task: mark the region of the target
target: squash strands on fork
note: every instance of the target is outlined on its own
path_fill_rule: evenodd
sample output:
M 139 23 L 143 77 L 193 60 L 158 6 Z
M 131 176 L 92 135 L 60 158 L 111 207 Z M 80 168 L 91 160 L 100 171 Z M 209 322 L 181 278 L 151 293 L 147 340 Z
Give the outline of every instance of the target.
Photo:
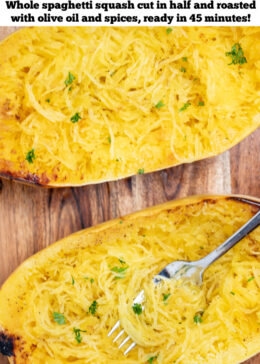
M 181 28 L 143 27 L 119 28 L 108 27 L 44 28 L 23 29 L 11 35 L 0 46 L 0 175 L 35 184 L 51 186 L 81 185 L 117 179 L 136 174 L 149 172 L 217 155 L 233 146 L 257 128 L 260 123 L 259 107 L 260 59 L 257 51 L 260 47 L 260 30 L 256 27 L 191 27 Z
M 260 351 L 260 229 L 258 228 L 207 270 L 204 275 L 202 288 L 177 284 L 173 281 L 167 281 L 155 287 L 151 282 L 153 276 L 172 260 L 197 260 L 212 251 L 254 215 L 260 208 L 258 202 L 234 197 L 209 197 L 195 197 L 168 203 L 152 208 L 78 232 L 58 242 L 27 260 L 13 273 L 0 290 L 0 349 L 13 363 L 20 364 L 34 363 L 41 364 L 91 363 L 108 364 L 138 363 L 223 364 L 238 364 Z M 118 319 L 137 345 L 126 357 L 107 335 Z M 143 287 L 145 291 L 145 310 L 133 305 L 133 299 Z

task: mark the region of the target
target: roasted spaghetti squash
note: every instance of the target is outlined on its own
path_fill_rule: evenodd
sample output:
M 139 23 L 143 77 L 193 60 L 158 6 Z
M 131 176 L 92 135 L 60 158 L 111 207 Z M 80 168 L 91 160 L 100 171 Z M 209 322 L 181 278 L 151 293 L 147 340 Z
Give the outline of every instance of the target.
M 73 234 L 32 257 L 20 266 L 0 289 L 0 350 L 17 364 L 28 363 L 40 364 L 91 363 L 96 364 L 129 363 L 232 364 L 240 362 L 260 351 L 260 229 L 258 228 L 207 270 L 204 276 L 204 282 L 201 288 L 177 284 L 173 279 L 156 287 L 151 281 L 152 277 L 168 263 L 175 260 L 196 260 L 208 254 L 255 214 L 260 209 L 260 204 L 232 197 L 194 197 L 162 205 Z M 118 319 L 137 345 L 126 357 L 106 335 Z M 146 293 L 145 310 L 133 304 L 133 299 L 143 287 Z
M 260 63 L 258 48 L 260 48 L 260 27 L 215 27 L 157 28 L 147 27 L 131 28 L 77 27 L 43 28 L 39 27 L 23 29 L 11 35 L 0 46 L 0 175 L 38 184 L 53 186 L 80 185 L 116 179 L 139 173 L 144 173 L 217 155 L 240 141 L 260 125 L 259 107 Z

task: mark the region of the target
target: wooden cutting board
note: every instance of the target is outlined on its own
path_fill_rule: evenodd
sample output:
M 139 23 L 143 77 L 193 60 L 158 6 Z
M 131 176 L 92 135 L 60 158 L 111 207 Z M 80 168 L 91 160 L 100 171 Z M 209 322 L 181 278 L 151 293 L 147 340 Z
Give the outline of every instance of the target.
M 50 189 L 35 188 L 4 180 L 0 184 L 0 286 L 9 275 L 20 263 L 33 254 L 54 242 L 80 229 L 154 205 L 173 199 L 195 194 L 245 194 L 260 197 L 260 130 L 257 130 L 237 146 L 217 157 L 145 175 L 140 175 L 123 180 L 78 188 Z M 0 40 L 18 28 L 12 27 L 0 27 Z M 260 356 L 250 360 L 246 364 L 260 364 Z M 7 360 L 0 356 L 0 364 L 6 364 Z

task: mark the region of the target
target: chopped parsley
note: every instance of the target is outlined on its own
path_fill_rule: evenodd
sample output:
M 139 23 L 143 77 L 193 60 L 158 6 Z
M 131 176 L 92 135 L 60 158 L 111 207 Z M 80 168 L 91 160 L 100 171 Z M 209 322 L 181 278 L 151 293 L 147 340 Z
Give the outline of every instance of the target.
M 73 331 L 75 335 L 75 340 L 79 343 L 83 342 L 82 341 L 81 331 L 82 332 L 86 332 L 86 331 L 75 328 L 73 328 Z
M 111 267 L 111 271 L 115 273 L 117 273 L 120 275 L 117 275 L 113 278 L 117 279 L 121 279 L 125 278 L 126 272 L 129 267 L 127 266 L 120 267 L 116 266 L 115 265 L 112 269 Z M 124 265 L 127 263 L 121 259 L 119 259 L 120 263 L 123 265 Z
M 247 61 L 247 60 L 242 49 L 240 44 L 238 43 L 236 43 L 232 46 L 231 51 L 232 52 L 226 52 L 226 56 L 231 57 L 231 63 L 228 64 L 230 65 L 234 64 L 239 64 L 241 65 L 248 62 Z
M 171 33 L 173 30 L 172 28 L 167 28 L 166 31 L 167 35 Z
M 186 69 L 183 67 L 182 68 L 181 66 L 180 71 L 184 73 L 186 72 Z
M 125 272 L 128 268 L 128 266 L 124 267 L 118 267 L 116 266 L 112 268 L 111 269 L 112 272 L 121 273 Z
M 50 99 L 49 98 L 45 100 L 47 103 L 50 103 Z
M 72 285 L 76 284 L 75 283 L 74 277 L 72 276 L 71 275 L 72 281 Z
M 26 158 L 26 159 L 31 165 L 33 162 L 36 158 L 34 149 L 32 149 L 27 153 Z
M 235 292 L 231 291 L 230 294 L 234 296 L 235 294 Z
M 68 92 L 72 91 L 72 86 L 70 86 L 68 90 L 70 91 Z
M 75 76 L 71 74 L 71 71 L 70 73 L 69 71 L 68 76 L 65 81 L 66 88 L 67 86 L 72 84 L 73 80 L 75 80 Z
M 179 110 L 179 112 L 185 111 L 191 104 L 192 103 L 184 103 L 184 104 Z
M 139 175 L 144 174 L 144 168 L 138 170 L 138 174 L 141 174 Z
M 159 109 L 160 108 L 164 106 L 165 106 L 162 100 L 161 100 L 154 106 Z
M 109 135 L 108 140 L 109 144 L 111 144 L 111 137 Z
M 133 310 L 135 314 L 140 315 L 142 312 L 142 308 L 141 304 L 135 303 L 134 304 L 132 307 Z
M 168 294 L 163 294 L 163 301 L 165 301 L 169 298 L 171 294 L 170 293 Z
M 77 122 L 81 119 L 83 118 L 79 115 L 78 111 L 77 113 L 76 113 L 72 116 L 70 120 L 73 122 L 71 123 L 76 123 Z
M 92 285 L 94 283 L 94 279 L 92 278 L 90 278 L 90 282 Z M 89 278 L 90 277 L 84 277 L 82 278 L 88 280 Z
M 153 356 L 149 358 L 147 362 L 150 364 L 152 364 L 154 360 L 156 360 L 158 358 L 158 354 L 157 356 Z
M 201 314 L 196 314 L 193 319 L 196 324 L 201 323 L 202 323 L 202 318 Z
M 188 58 L 186 57 L 182 57 L 182 60 L 185 62 L 189 61 L 188 60 Z
M 63 314 L 57 312 L 53 312 L 53 317 L 54 321 L 58 323 L 60 325 L 66 324 L 66 322 L 65 318 Z
M 98 303 L 95 299 L 89 307 L 89 310 L 87 311 L 93 315 L 95 315 L 98 305 Z
M 198 104 L 198 106 L 204 106 L 205 105 L 203 101 L 199 101 Z
M 123 220 L 120 220 L 119 223 L 122 224 L 123 222 Z
M 255 277 L 253 276 L 249 278 L 248 281 L 249 282 L 255 279 Z

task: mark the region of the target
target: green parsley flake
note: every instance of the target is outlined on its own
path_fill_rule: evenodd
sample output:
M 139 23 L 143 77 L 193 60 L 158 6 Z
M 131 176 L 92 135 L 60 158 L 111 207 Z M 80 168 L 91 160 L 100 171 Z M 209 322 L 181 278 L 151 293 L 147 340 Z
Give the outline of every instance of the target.
M 147 362 L 150 364 L 152 364 L 154 360 L 156 360 L 158 358 L 158 354 L 157 356 L 153 356 L 149 358 Z
M 77 113 L 76 113 L 72 116 L 70 120 L 73 122 L 71 123 L 76 123 L 77 122 L 81 119 L 83 118 L 79 115 L 78 111 Z
M 141 174 L 139 175 L 144 174 L 144 169 L 143 168 L 138 170 L 138 174 Z
M 71 275 L 72 281 L 72 285 L 76 284 L 75 283 L 74 277 L 72 276 Z
M 63 314 L 57 312 L 53 312 L 53 317 L 54 321 L 60 325 L 66 324 L 66 322 L 65 318 Z
M 255 279 L 255 277 L 253 276 L 249 278 L 248 281 L 249 282 Z
M 167 35 L 168 35 L 174 30 L 171 28 L 167 28 L 166 31 Z
M 192 103 L 184 103 L 184 104 L 179 110 L 179 112 L 185 111 L 191 104 Z
M 230 294 L 234 296 L 235 294 L 235 292 L 231 291 Z
M 142 308 L 141 304 L 135 303 L 134 304 L 132 307 L 133 310 L 135 314 L 140 315 L 142 312 Z
M 155 106 L 158 110 L 160 108 L 166 105 L 163 104 L 163 101 L 160 100 Z
M 127 263 L 123 260 L 119 258 L 119 262 L 122 264 L 126 264 Z
M 181 66 L 180 71 L 184 73 L 186 72 L 186 69 L 183 67 L 182 68 Z
M 241 65 L 248 62 L 247 61 L 247 60 L 242 49 L 240 44 L 238 43 L 236 43 L 232 46 L 231 51 L 232 52 L 226 52 L 226 56 L 231 57 L 231 63 L 228 64 L 230 65 L 234 64 L 239 64 Z
M 123 222 L 123 220 L 120 220 L 119 223 L 122 224 Z
M 199 101 L 198 104 L 198 106 L 204 106 L 205 105 L 203 101 Z
M 128 266 L 124 267 L 120 267 L 114 266 L 116 267 L 111 268 L 111 271 L 117 273 L 123 273 L 129 268 Z
M 168 294 L 163 294 L 163 301 L 165 301 L 169 298 L 171 294 L 170 293 Z
M 65 82 L 66 88 L 67 86 L 72 84 L 73 80 L 75 80 L 75 76 L 72 75 L 70 71 L 68 74 L 67 80 L 66 78 Z
M 95 299 L 89 307 L 89 310 L 87 311 L 93 315 L 95 315 L 98 305 L 98 303 Z
M 49 98 L 45 100 L 47 103 L 50 103 L 50 99 Z
M 90 278 L 90 282 L 92 285 L 94 283 L 94 279 L 92 278 Z M 90 277 L 84 277 L 82 278 L 88 280 L 89 278 Z
M 111 144 L 111 137 L 109 135 L 108 140 L 109 144 Z
M 198 315 L 195 315 L 193 319 L 196 324 L 201 323 L 202 323 L 202 318 L 200 314 L 196 314 Z
M 186 57 L 182 57 L 182 60 L 185 62 L 189 61 L 188 60 L 188 58 Z
M 36 158 L 34 149 L 32 149 L 27 153 L 26 158 L 26 159 L 31 165 L 33 162 Z
M 73 331 L 75 335 L 75 340 L 79 343 L 83 342 L 82 341 L 81 331 L 82 332 L 86 332 L 85 330 L 81 330 L 76 328 L 73 328 Z

